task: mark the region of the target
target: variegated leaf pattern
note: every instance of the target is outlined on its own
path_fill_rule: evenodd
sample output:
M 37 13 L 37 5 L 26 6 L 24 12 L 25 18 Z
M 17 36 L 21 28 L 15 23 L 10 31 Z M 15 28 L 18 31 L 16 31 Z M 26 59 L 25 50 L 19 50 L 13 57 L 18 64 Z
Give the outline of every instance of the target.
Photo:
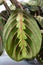
M 37 60 L 42 63 L 43 63 L 43 31 L 42 33 L 42 44 L 41 49 L 37 57 Z
M 17 61 L 19 61 L 25 59 L 31 59 L 35 57 L 38 53 L 41 47 L 41 39 L 42 39 L 40 30 L 36 22 L 32 16 L 27 14 L 25 11 L 22 11 L 18 9 L 13 12 L 12 13 L 9 18 L 7 22 L 4 27 L 3 36 L 4 44 L 6 51 L 11 58 Z
M 43 11 L 43 0 L 29 0 L 25 2 L 25 1 L 20 2 L 22 3 L 23 6 L 28 8 L 28 9 L 32 11 L 36 11 L 39 10 L 39 7 L 41 8 L 41 10 Z M 39 4 L 41 4 L 39 5 Z M 38 7 L 38 6 L 40 6 Z

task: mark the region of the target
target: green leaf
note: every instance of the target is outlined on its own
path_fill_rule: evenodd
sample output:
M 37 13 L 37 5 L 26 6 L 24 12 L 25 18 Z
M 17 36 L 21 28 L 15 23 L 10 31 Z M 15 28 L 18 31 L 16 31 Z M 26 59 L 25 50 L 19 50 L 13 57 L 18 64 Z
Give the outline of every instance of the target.
M 3 28 L 3 19 L 0 15 L 0 29 L 2 32 Z
M 43 17 L 39 16 L 36 17 L 37 20 L 43 29 Z
M 11 10 L 15 10 L 16 8 L 14 4 L 13 3 L 10 7 Z
M 3 42 L 2 31 L 0 29 L 0 57 L 2 55 L 3 51 Z
M 37 58 L 38 61 L 42 63 L 43 63 L 43 30 L 42 32 L 42 42 L 41 49 L 39 53 L 36 58 Z
M 36 11 L 39 10 L 39 7 L 41 8 L 41 10 L 43 11 L 43 0 L 28 0 L 27 2 L 21 2 L 23 6 L 27 7 L 28 9 L 30 9 L 31 11 Z M 38 6 L 40 6 L 38 7 Z M 40 5 L 39 5 L 40 4 Z
M 32 16 L 27 14 L 25 11 L 22 11 L 18 9 L 19 10 L 15 10 L 14 13 L 13 11 L 9 18 L 7 22 L 4 27 L 3 36 L 4 43 L 5 49 L 9 56 L 13 59 L 17 61 L 19 61 L 25 59 L 32 59 L 37 55 L 40 50 L 41 46 L 41 42 L 42 38 L 40 30 L 36 22 Z
M 26 4 L 33 6 L 43 6 L 43 0 L 29 0 L 26 2 L 22 2 L 22 4 L 28 3 Z M 41 5 L 39 5 L 39 4 L 40 4 Z
M 3 50 L 3 34 L 2 36 L 3 32 L 3 28 L 2 17 L 0 15 L 0 56 L 2 54 Z
M 27 3 L 23 2 L 22 5 L 28 9 L 32 11 L 35 11 L 40 9 L 35 5 L 32 5 L 31 3 L 31 5 Z
M 32 5 L 37 6 L 37 2 L 38 4 L 37 0 L 28 0 L 27 2 L 23 1 L 25 2 L 20 2 L 25 5 L 27 3 L 29 5 L 34 6 Z M 38 1 L 39 1 L 40 0 L 38 0 Z

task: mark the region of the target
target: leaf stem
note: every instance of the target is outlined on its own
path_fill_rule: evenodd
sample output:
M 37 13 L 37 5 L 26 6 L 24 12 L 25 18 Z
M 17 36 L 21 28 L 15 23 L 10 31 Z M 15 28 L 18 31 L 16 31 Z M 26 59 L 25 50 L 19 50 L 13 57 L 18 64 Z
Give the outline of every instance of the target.
M 5 0 L 3 2 L 3 3 L 7 11 L 8 15 L 9 16 L 11 12 L 10 8 L 9 7 L 5 1 Z
M 20 3 L 16 0 L 9 0 L 14 4 L 15 4 L 16 7 L 22 9 L 23 11 L 23 7 L 21 3 Z

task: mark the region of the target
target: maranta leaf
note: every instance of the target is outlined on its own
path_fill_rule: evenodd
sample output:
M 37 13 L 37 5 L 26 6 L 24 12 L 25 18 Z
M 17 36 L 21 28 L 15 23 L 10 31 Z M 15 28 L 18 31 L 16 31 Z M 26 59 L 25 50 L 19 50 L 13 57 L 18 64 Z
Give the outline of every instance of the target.
M 27 0 L 29 1 L 22 3 L 25 4 L 26 3 L 32 6 L 39 6 L 43 6 L 43 0 Z M 39 4 L 40 4 L 41 5 L 39 5 Z
M 0 18 L 0 56 L 2 54 L 3 50 L 3 34 L 2 36 L 3 32 L 3 21 L 1 15 Z
M 41 41 L 42 39 L 40 30 L 36 22 L 32 16 L 27 14 L 25 11 L 22 11 L 18 9 L 19 10 L 15 10 L 10 16 L 7 22 L 4 27 L 3 36 L 4 44 L 6 51 L 11 58 L 17 61 L 19 61 L 23 59 L 31 59 L 35 57 L 38 53 L 41 47 Z
M 43 32 L 42 34 L 42 42 L 41 49 L 37 57 L 37 60 L 42 63 L 43 63 Z
M 42 28 L 43 28 L 43 17 L 41 16 L 36 16 L 36 18 Z

